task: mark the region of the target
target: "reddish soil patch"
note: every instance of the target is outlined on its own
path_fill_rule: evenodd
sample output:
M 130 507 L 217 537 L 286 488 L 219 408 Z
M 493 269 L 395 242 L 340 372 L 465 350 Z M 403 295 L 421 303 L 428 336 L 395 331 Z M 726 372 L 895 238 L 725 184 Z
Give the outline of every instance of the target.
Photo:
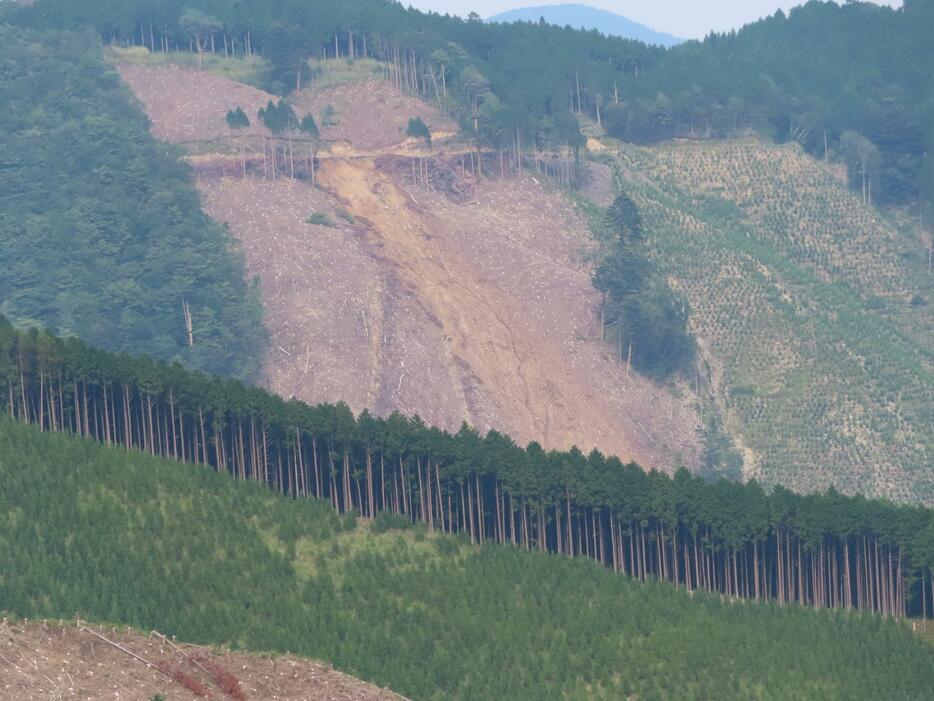
M 466 410 L 465 418 L 478 428 L 503 430 L 520 442 L 537 440 L 549 448 L 566 448 L 576 444 L 586 451 L 593 447 L 653 466 L 668 467 L 681 458 L 692 465 L 697 447 L 692 440 L 695 417 L 679 400 L 635 374 L 627 375 L 600 338 L 596 311 L 600 305 L 583 258 L 591 239 L 584 220 L 564 198 L 550 193 L 533 177 L 480 181 L 470 202 L 461 202 L 388 176 L 366 162 L 327 161 L 323 166 L 321 182 L 357 216 L 367 222 L 379 245 L 379 252 L 431 317 L 442 338 L 451 376 L 459 381 L 454 389 Z M 403 348 L 396 346 L 383 351 L 384 366 L 412 367 Z
M 89 632 L 70 625 L 35 623 L 10 623 L 5 620 L 0 624 L 0 698 L 24 701 L 55 699 L 110 699 L 147 700 L 158 694 L 167 700 L 226 699 L 301 701 L 312 699 L 327 701 L 399 701 L 402 697 L 352 678 L 317 662 L 292 656 L 274 656 L 225 651 L 206 647 L 175 643 L 175 647 L 154 635 L 148 637 L 129 629 L 89 627 L 152 665 L 113 647 Z
M 343 142 L 351 145 L 358 150 L 369 150 L 393 146 L 405 140 L 409 118 L 421 117 L 433 132 L 451 133 L 457 131 L 457 124 L 440 116 L 437 110 L 422 101 L 404 94 L 385 81 L 375 79 L 364 82 L 331 86 L 318 90 L 312 88 L 290 97 L 298 114 L 311 113 L 317 121 L 324 141 Z M 328 126 L 323 121 L 321 115 L 327 104 L 334 108 L 336 124 Z

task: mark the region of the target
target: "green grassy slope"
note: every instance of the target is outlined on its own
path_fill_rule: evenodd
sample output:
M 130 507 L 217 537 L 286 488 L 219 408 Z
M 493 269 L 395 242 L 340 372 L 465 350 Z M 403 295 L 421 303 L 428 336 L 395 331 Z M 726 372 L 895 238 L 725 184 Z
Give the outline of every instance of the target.
M 200 69 L 253 87 L 262 88 L 265 74 L 268 69 L 266 61 L 259 56 L 239 57 L 235 58 L 225 57 L 219 54 L 202 55 L 200 62 Z M 104 55 L 110 63 L 144 66 L 178 66 L 192 69 L 199 68 L 199 59 L 197 54 L 186 52 L 152 52 L 143 47 L 135 46 L 128 47 L 113 45 L 104 47 Z
M 0 431 L 0 608 L 28 617 L 85 617 L 164 631 L 190 641 L 224 643 L 261 650 L 292 651 L 331 661 L 337 667 L 415 698 L 601 698 L 836 699 L 923 698 L 934 683 L 934 651 L 892 620 L 722 601 L 658 585 L 640 585 L 589 562 L 495 547 L 475 548 L 461 540 L 409 528 L 394 531 L 392 522 L 364 523 L 336 515 L 325 502 L 285 500 L 257 484 L 234 481 L 209 471 L 110 448 L 2 420 Z
M 641 206 L 649 240 L 660 266 L 691 302 L 691 326 L 700 340 L 719 402 L 731 431 L 747 449 L 747 476 L 801 490 L 822 489 L 834 484 L 838 489 L 908 501 L 934 501 L 934 316 L 929 305 L 917 305 L 917 296 L 930 301 L 933 282 L 919 264 L 920 245 L 901 235 L 874 210 L 860 203 L 827 168 L 792 147 L 777 147 L 750 140 L 701 145 L 677 143 L 651 149 L 622 146 L 617 164 L 624 184 Z

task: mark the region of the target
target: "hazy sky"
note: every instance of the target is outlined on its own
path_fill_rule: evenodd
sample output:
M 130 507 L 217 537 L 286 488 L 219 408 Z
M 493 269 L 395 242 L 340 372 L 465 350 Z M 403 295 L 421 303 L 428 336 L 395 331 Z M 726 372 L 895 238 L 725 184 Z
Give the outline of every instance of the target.
M 507 10 L 531 6 L 577 2 L 611 11 L 647 25 L 657 30 L 688 38 L 701 38 L 711 30 L 729 30 L 773 13 L 780 7 L 786 11 L 801 2 L 784 2 L 780 0 L 582 0 L 403 0 L 403 4 L 411 5 L 420 9 L 462 15 L 474 11 L 484 18 Z M 885 4 L 896 6 L 901 5 L 901 0 L 880 0 Z

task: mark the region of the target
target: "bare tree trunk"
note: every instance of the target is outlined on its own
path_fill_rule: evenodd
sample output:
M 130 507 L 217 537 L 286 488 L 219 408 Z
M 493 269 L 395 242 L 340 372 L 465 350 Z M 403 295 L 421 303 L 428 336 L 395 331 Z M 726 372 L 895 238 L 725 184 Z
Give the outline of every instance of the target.
M 289 156 L 290 174 L 290 178 L 294 180 L 294 164 L 292 144 L 291 132 L 288 137 L 288 150 Z

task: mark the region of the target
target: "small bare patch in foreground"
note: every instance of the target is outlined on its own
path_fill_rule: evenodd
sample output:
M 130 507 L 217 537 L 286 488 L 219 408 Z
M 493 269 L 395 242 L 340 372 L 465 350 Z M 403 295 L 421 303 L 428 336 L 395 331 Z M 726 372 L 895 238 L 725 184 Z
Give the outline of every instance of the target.
M 345 675 L 317 662 L 292 656 L 276 656 L 241 653 L 173 642 L 156 633 L 146 636 L 130 629 L 74 624 L 28 622 L 10 622 L 5 619 L 0 623 L 0 698 L 22 701 L 56 699 L 109 699 L 146 700 L 158 695 L 171 700 L 219 699 L 250 700 L 399 701 L 402 697 Z

